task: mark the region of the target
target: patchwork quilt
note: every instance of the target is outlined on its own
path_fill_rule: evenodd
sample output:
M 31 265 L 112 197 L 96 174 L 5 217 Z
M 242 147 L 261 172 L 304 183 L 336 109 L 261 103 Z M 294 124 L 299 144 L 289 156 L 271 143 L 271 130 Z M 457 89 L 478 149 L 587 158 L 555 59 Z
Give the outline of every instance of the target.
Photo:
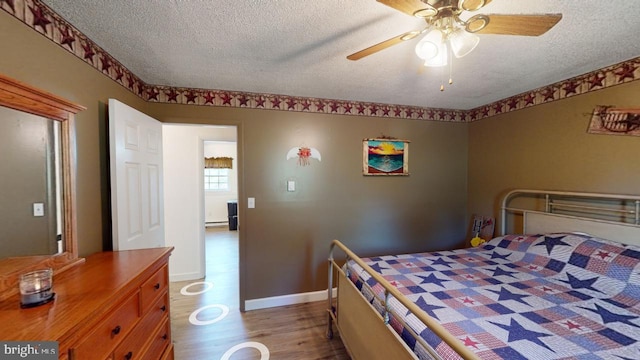
M 496 238 L 477 248 L 448 251 L 367 258 L 362 259 L 429 315 L 438 321 L 455 337 L 483 359 L 589 359 L 640 359 L 640 247 L 628 246 L 579 234 L 547 234 L 530 236 L 510 235 Z M 390 306 L 397 316 L 389 319 L 392 326 L 422 360 L 433 358 L 422 344 L 411 336 L 405 326 L 411 327 L 442 359 L 460 359 L 457 354 L 396 300 L 392 298 Z M 347 275 L 382 314 L 383 306 L 373 298 L 384 299 L 384 289 L 354 262 L 347 262 Z M 399 316 L 407 326 L 398 321 Z

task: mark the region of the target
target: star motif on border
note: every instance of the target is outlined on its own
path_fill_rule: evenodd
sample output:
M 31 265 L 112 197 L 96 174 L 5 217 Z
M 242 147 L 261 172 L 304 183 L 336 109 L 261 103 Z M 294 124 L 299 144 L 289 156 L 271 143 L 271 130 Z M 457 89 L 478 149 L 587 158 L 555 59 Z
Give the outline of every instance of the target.
M 365 109 L 364 105 L 360 104 L 357 106 L 356 107 L 357 112 L 358 110 L 358 114 L 360 114 L 364 115 L 364 111 Z
M 184 96 L 187 100 L 187 104 L 191 102 L 191 103 L 195 103 L 195 101 L 198 96 L 194 91 L 189 91 L 185 93 Z
M 577 90 L 580 85 L 580 82 L 572 80 L 566 81 L 563 86 L 564 92 L 565 90 L 565 95 L 574 94 L 578 94 Z
M 546 89 L 541 93 L 543 96 L 544 101 L 553 100 L 554 100 L 555 96 L 555 92 L 556 92 L 555 88 L 551 87 L 550 87 Z
M 231 105 L 231 101 L 233 98 L 230 94 L 226 93 L 222 93 L 219 97 L 220 97 L 222 101 L 222 105 Z
M 345 113 L 350 114 L 353 107 L 351 103 L 347 103 L 343 105 Z
M 524 98 L 525 102 L 524 106 L 533 105 L 536 97 L 534 93 L 528 93 Z
M 273 108 L 280 108 L 281 101 L 278 97 L 274 97 L 271 101 Z
M 589 88 L 590 90 L 595 88 L 596 87 L 603 87 L 604 85 L 603 83 L 606 78 L 602 73 L 596 73 L 589 78 Z
M 47 19 L 46 15 L 43 11 L 41 7 L 40 7 L 36 5 L 34 6 L 29 6 L 30 11 L 33 15 L 33 24 L 34 28 L 40 26 L 46 34 L 46 26 L 52 23 L 51 22 L 51 21 Z
M 256 99 L 256 106 L 264 108 L 265 106 L 266 99 L 262 96 L 261 96 Z M 212 104 L 213 104 L 213 98 L 215 97 L 210 94 L 212 93 L 208 93 L 205 97 L 205 104 L 209 102 Z
M 339 109 L 340 105 L 336 102 L 331 102 L 329 105 L 330 112 L 333 113 L 337 113 Z
M 304 111 L 310 111 L 310 107 L 312 103 L 308 100 L 305 99 L 305 100 L 301 102 L 303 112 Z
M 167 101 L 171 102 L 172 101 L 178 102 L 177 101 L 177 96 L 180 94 L 173 89 L 171 89 L 167 92 L 165 92 L 165 95 L 167 95 Z
M 128 73 L 125 77 L 125 79 L 126 83 L 124 85 L 127 87 L 128 87 L 132 86 L 133 82 L 133 77 L 129 74 Z M 124 81 L 122 82 L 124 83 Z
M 637 68 L 638 67 L 632 65 L 629 63 L 625 63 L 613 73 L 618 76 L 618 80 L 619 82 L 623 82 L 626 78 L 635 79 L 635 77 L 634 73 Z
M 108 73 L 112 65 L 108 56 L 106 53 L 103 53 L 100 59 L 102 65 L 101 67 L 102 72 L 104 72 Z
M 60 27 L 59 32 L 60 30 L 61 38 L 61 42 L 60 40 L 61 45 L 67 45 L 72 51 L 74 50 L 73 45 L 76 39 L 72 32 L 70 34 L 69 28 L 67 27 Z
M 515 320 L 512 317 L 509 325 L 502 324 L 490 321 L 489 322 L 499 327 L 508 332 L 508 337 L 507 341 L 512 342 L 520 340 L 526 340 L 532 342 L 549 350 L 555 352 L 538 338 L 542 337 L 551 336 L 551 334 L 543 333 L 532 331 L 527 329 L 521 325 Z
M 82 47 L 84 51 L 84 56 L 83 56 L 85 60 L 88 60 L 93 63 L 93 57 L 95 54 L 95 52 L 93 50 L 91 45 L 87 42 L 86 41 L 83 45 L 82 43 Z
M 148 100 L 153 100 L 158 101 L 158 98 L 159 92 L 157 89 L 153 88 L 154 89 L 150 89 L 147 93 L 148 97 Z
M 9 4 L 8 5 L 15 14 L 15 9 L 14 0 L 0 0 L 0 4 L 5 3 Z
M 287 110 L 291 110 L 295 109 L 295 105 L 296 105 L 295 99 L 291 98 L 288 98 L 286 102 L 285 102 L 287 106 Z
M 250 98 L 249 97 L 244 95 L 241 95 L 237 97 L 237 101 L 238 100 L 240 106 L 244 106 L 247 107 L 249 103 Z

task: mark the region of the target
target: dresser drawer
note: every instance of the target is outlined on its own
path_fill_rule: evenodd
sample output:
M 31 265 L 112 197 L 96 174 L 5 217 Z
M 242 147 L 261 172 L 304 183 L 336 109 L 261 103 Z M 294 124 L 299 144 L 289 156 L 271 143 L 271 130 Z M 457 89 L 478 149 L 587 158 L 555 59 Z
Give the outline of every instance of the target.
M 141 313 L 145 314 L 149 308 L 163 292 L 167 290 L 168 286 L 168 267 L 165 265 L 152 275 L 148 280 L 144 282 L 140 289 L 141 303 Z
M 164 321 L 161 327 L 159 327 L 152 337 L 152 341 L 147 351 L 144 355 L 143 359 L 148 360 L 156 360 L 161 358 L 163 354 L 168 348 L 171 342 L 170 323 L 167 317 Z
M 114 352 L 114 359 L 119 360 L 124 360 L 141 359 L 146 346 L 150 339 L 149 335 L 155 332 L 160 324 L 168 318 L 169 310 L 169 296 L 167 291 L 163 296 L 158 299 L 151 307 L 148 313 L 141 320 L 138 324 L 123 342 L 118 346 Z
M 127 337 L 138 321 L 139 309 L 139 295 L 137 291 L 135 294 L 127 299 L 118 307 L 96 325 L 94 331 L 88 336 L 76 347 L 71 350 L 71 360 L 96 359 L 103 359 L 108 358 L 113 350 L 121 341 Z

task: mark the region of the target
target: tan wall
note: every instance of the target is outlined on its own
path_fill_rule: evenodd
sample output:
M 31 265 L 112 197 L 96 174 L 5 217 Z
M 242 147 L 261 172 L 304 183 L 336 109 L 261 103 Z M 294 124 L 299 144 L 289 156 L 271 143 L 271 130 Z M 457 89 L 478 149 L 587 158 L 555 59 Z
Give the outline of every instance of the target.
M 107 175 L 104 161 L 105 155 L 106 123 L 104 117 L 104 107 L 110 97 L 114 97 L 139 109 L 144 109 L 146 103 L 120 85 L 100 73 L 46 38 L 17 20 L 5 12 L 0 10 L 0 42 L 1 46 L 0 73 L 65 98 L 86 107 L 76 118 L 77 144 L 77 160 L 78 244 L 80 255 L 85 256 L 103 249 L 103 197 L 106 192 L 104 179 Z
M 469 127 L 469 177 L 468 204 L 469 214 L 477 213 L 498 215 L 497 205 L 500 195 L 513 188 L 640 194 L 640 160 L 640 137 L 587 134 L 591 113 L 596 105 L 613 105 L 619 107 L 640 107 L 640 82 L 636 81 L 547 104 L 529 108 L 471 123 Z
M 458 124 L 259 110 L 201 107 L 155 104 L 148 109 L 150 115 L 167 122 L 239 125 L 240 192 L 239 211 L 245 263 L 243 267 L 247 286 L 245 295 L 247 299 L 326 289 L 326 260 L 331 239 L 340 239 L 363 255 L 443 249 L 453 247 L 464 240 L 466 228 L 466 124 Z M 409 154 L 411 175 L 407 177 L 363 177 L 362 172 L 362 139 L 384 134 L 411 141 Z M 311 165 L 302 167 L 284 157 L 290 148 L 303 145 L 314 147 L 321 151 L 322 161 L 311 160 Z M 285 191 L 288 178 L 296 180 L 296 191 L 292 193 Z M 256 209 L 247 209 L 246 197 L 256 197 Z
M 79 249 L 82 256 L 103 250 L 108 243 L 107 214 L 106 129 L 104 105 L 109 97 L 114 97 L 163 121 L 190 123 L 238 125 L 240 130 L 239 146 L 241 198 L 256 197 L 256 209 L 246 209 L 246 201 L 240 202 L 243 243 L 243 272 L 246 286 L 243 291 L 247 299 L 326 289 L 326 257 L 330 239 L 340 238 L 364 254 L 374 254 L 450 248 L 464 239 L 466 228 L 467 148 L 467 124 L 459 124 L 258 110 L 221 108 L 145 103 L 119 85 L 7 14 L 0 11 L 0 41 L 4 53 L 0 58 L 0 72 L 88 107 L 77 116 L 78 186 L 77 192 Z M 410 177 L 363 177 L 361 173 L 362 139 L 382 134 L 410 140 Z M 301 145 L 314 146 L 322 152 L 322 162 L 304 168 L 296 166 L 294 160 L 285 161 L 287 149 Z M 296 177 L 298 191 L 286 194 L 285 181 L 290 177 Z

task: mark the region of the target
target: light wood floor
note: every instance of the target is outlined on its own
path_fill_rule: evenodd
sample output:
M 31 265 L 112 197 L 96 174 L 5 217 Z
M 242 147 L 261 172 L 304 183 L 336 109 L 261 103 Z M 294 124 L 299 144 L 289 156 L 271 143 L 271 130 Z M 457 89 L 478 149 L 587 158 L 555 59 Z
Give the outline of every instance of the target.
M 328 340 L 325 335 L 327 317 L 325 302 L 312 303 L 252 311 L 240 313 L 238 301 L 238 248 L 236 231 L 228 231 L 226 227 L 213 227 L 206 230 L 207 263 L 206 278 L 198 281 L 212 282 L 214 287 L 202 294 L 189 296 L 181 294 L 180 289 L 196 281 L 176 282 L 170 284 L 172 333 L 175 349 L 175 359 L 180 360 L 220 359 L 232 347 L 243 342 L 258 342 L 263 344 L 269 349 L 270 355 L 269 359 L 350 359 L 335 328 L 335 336 L 333 340 Z M 215 323 L 200 326 L 191 324 L 188 319 L 191 313 L 200 308 L 217 304 L 229 307 L 228 315 Z M 247 347 L 234 352 L 229 360 L 249 359 L 261 359 L 260 351 L 255 348 Z M 222 307 L 211 307 L 198 313 L 197 319 L 204 322 L 214 320 L 222 314 Z M 188 292 L 197 292 L 204 289 L 204 285 L 194 285 L 187 288 Z

